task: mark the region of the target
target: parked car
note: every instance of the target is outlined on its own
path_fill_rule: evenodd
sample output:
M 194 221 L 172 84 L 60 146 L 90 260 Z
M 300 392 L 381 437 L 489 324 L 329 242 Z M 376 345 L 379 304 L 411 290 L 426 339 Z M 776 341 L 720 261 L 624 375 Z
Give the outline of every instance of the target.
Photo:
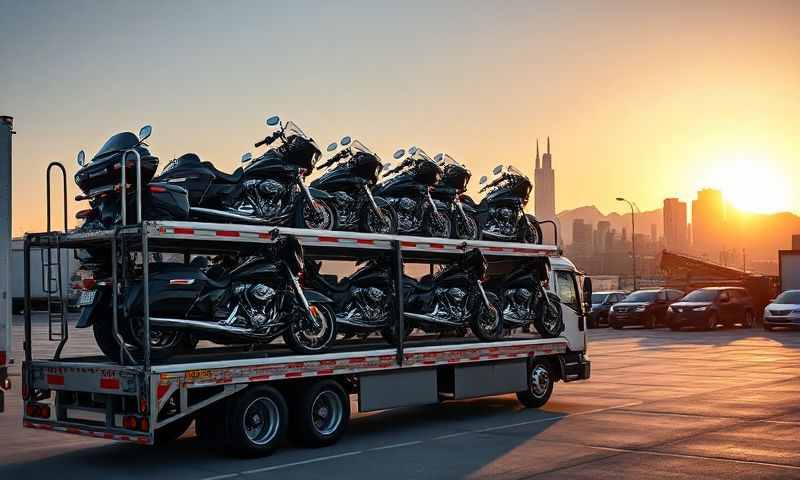
M 796 328 L 800 327 L 800 290 L 786 290 L 779 295 L 764 309 L 763 322 L 764 329 L 770 331 L 777 326 L 792 327 Z
M 738 323 L 747 328 L 754 326 L 754 311 L 753 302 L 746 289 L 739 287 L 708 287 L 695 290 L 670 306 L 669 327 L 673 330 L 679 330 L 687 325 L 712 331 L 719 323 L 731 326 Z
M 609 323 L 612 328 L 617 329 L 633 325 L 651 329 L 666 323 L 668 306 L 683 296 L 683 291 L 664 288 L 653 288 L 651 289 L 643 289 L 632 292 L 619 302 L 610 308 Z
M 601 291 L 599 292 L 594 292 L 591 297 L 591 310 L 588 319 L 588 328 L 596 328 L 609 326 L 609 311 L 612 306 L 620 302 L 627 294 L 622 291 Z

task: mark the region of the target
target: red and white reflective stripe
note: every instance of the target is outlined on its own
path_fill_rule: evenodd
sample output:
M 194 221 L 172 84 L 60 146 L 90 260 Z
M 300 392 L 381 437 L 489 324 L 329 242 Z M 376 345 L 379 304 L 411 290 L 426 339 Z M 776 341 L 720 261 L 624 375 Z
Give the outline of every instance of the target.
M 100 388 L 108 390 L 120 390 L 120 379 L 113 377 L 104 377 L 100 379 Z
M 153 443 L 149 436 L 142 436 L 118 434 L 107 432 L 101 432 L 88 430 L 75 427 L 68 427 L 55 425 L 44 423 L 37 423 L 26 420 L 22 423 L 25 428 L 29 428 L 75 434 L 86 436 L 111 440 L 131 442 L 139 444 L 148 445 Z
M 405 352 L 403 366 L 397 366 L 395 355 L 379 355 L 371 357 L 366 356 L 350 358 L 318 360 L 280 364 L 258 365 L 202 370 L 200 374 L 194 374 L 195 371 L 170 373 L 162 373 L 157 391 L 159 395 L 168 388 L 169 383 L 179 378 L 182 384 L 197 386 L 255 382 L 273 380 L 360 373 L 362 372 L 452 364 L 462 364 L 493 360 L 520 359 L 543 354 L 563 353 L 567 348 L 563 343 L 527 344 L 493 347 L 484 346 L 470 349 L 417 352 Z

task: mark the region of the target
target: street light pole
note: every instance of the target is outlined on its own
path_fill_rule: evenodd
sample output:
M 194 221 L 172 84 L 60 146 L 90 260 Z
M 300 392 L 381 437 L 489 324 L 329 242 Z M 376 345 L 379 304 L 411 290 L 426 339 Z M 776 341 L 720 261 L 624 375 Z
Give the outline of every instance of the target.
M 631 210 L 631 225 L 632 235 L 631 239 L 632 247 L 632 263 L 633 285 L 633 289 L 636 290 L 637 289 L 636 268 L 636 253 L 635 236 L 634 203 L 622 197 L 617 197 L 616 200 L 627 203 Z

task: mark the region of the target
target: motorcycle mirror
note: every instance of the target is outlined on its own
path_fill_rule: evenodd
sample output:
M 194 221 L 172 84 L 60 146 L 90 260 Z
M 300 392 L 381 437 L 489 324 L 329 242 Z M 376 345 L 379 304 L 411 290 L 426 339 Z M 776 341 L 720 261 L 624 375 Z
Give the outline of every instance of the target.
M 492 171 L 494 175 L 497 175 L 503 171 L 503 167 L 502 165 L 498 165 Z
M 481 176 L 479 180 L 479 184 L 483 185 L 484 184 L 488 181 L 488 177 L 486 176 Z
M 398 160 L 402 158 L 405 154 L 406 153 L 404 149 L 398 149 L 398 150 L 394 152 L 393 157 L 394 159 Z
M 252 158 L 252 156 L 251 152 L 246 152 L 246 153 L 242 155 L 241 160 L 242 164 L 243 163 L 249 162 Z
M 340 144 L 343 146 L 346 146 L 350 144 L 352 140 L 350 136 L 345 136 L 340 140 Z
M 82 150 L 78 152 L 77 159 L 77 164 L 81 167 L 83 167 L 85 163 L 85 152 Z
M 387 162 L 388 163 L 383 164 L 382 171 L 388 171 L 392 167 L 391 163 Z
M 337 149 L 338 147 L 337 143 L 336 142 L 332 142 L 326 147 L 327 152 L 331 152 Z
M 275 116 L 268 117 L 266 120 L 266 125 L 271 127 L 274 126 L 278 125 L 280 123 L 280 119 L 279 116 L 275 115 Z
M 411 147 L 410 147 L 408 151 L 408 155 L 412 156 L 416 153 L 417 149 L 417 147 L 413 146 Z
M 152 131 L 152 127 L 149 125 L 145 125 L 140 129 L 139 134 L 139 141 L 141 142 L 148 138 L 151 135 Z
M 443 159 L 443 153 L 439 153 L 435 155 L 434 159 L 437 163 L 441 163 Z

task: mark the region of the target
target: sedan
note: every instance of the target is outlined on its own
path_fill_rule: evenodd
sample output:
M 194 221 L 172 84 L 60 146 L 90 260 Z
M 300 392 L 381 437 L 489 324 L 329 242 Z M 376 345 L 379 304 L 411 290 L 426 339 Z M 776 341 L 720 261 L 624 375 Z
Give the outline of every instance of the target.
M 796 327 L 800 327 L 800 290 L 786 290 L 779 295 L 764 309 L 763 324 L 765 330 L 773 330 L 775 326 Z

